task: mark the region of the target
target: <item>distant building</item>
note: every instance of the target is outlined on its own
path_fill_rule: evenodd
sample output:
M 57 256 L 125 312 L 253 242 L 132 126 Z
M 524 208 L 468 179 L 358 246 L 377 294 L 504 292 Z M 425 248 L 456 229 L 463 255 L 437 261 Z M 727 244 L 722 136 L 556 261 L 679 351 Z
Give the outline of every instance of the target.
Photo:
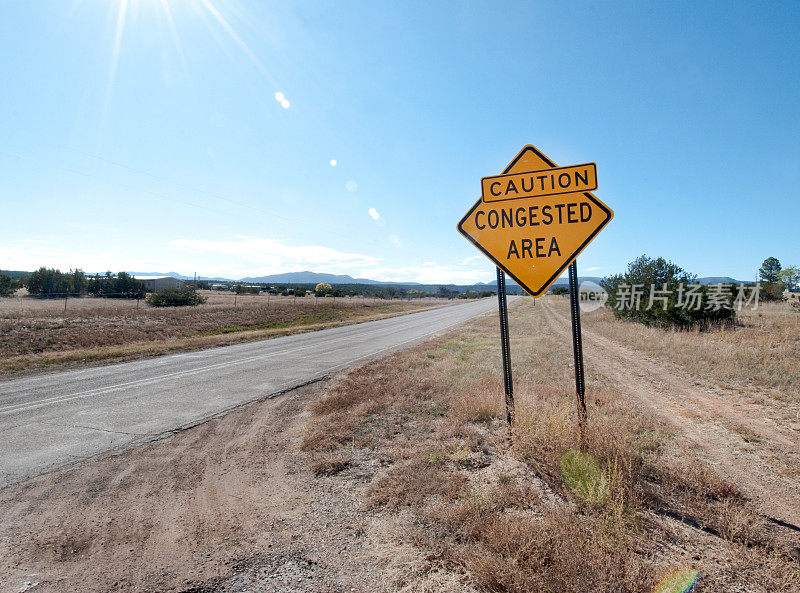
M 138 276 L 136 279 L 144 282 L 148 291 L 155 291 L 170 288 L 176 289 L 181 288 L 184 284 L 183 280 L 170 276 Z

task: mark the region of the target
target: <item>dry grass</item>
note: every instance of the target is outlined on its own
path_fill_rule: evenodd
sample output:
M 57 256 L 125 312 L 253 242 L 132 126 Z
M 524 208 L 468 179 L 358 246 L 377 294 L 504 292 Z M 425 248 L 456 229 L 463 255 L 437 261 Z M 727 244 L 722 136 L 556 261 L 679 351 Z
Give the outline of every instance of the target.
M 365 492 L 366 501 L 394 527 L 375 536 L 379 554 L 388 557 L 391 549 L 413 564 L 405 571 L 396 560 L 388 562 L 389 577 L 397 590 L 465 590 L 522 592 L 539 591 L 647 591 L 668 568 L 685 565 L 702 571 L 702 590 L 744 590 L 754 578 L 762 591 L 784 591 L 787 583 L 800 586 L 800 575 L 735 486 L 727 483 L 696 458 L 675 455 L 674 437 L 656 420 L 633 412 L 620 394 L 608 388 L 587 393 L 591 415 L 584 444 L 577 435 L 568 342 L 562 343 L 549 331 L 541 313 L 527 301 L 514 308 L 512 322 L 518 422 L 510 449 L 506 437 L 498 348 L 494 339 L 496 319 L 479 320 L 444 338 L 367 365 L 340 378 L 327 397 L 315 405 L 301 445 L 314 463 L 324 464 L 327 457 L 345 451 L 351 464 L 379 467 Z M 746 565 L 748 570 L 730 571 L 730 562 Z M 714 553 L 707 553 L 710 539 Z
M 137 310 L 135 302 L 92 298 L 70 299 L 66 314 L 63 309 L 64 302 L 26 298 L 0 299 L 0 375 L 50 366 L 108 360 L 125 360 L 177 351 L 204 348 L 376 319 L 438 306 L 448 302 L 434 299 L 407 301 L 386 301 L 358 298 L 270 297 L 263 295 L 238 297 L 234 307 L 234 295 L 208 292 L 209 302 L 202 306 L 161 309 L 147 307 L 142 303 Z
M 707 378 L 717 384 L 724 386 L 759 388 L 771 391 L 777 397 L 800 404 L 800 311 L 787 303 L 769 303 L 761 305 L 756 311 L 746 310 L 737 315 L 738 323 L 737 328 L 712 331 L 667 331 L 657 328 L 649 328 L 635 322 L 620 322 L 614 319 L 611 311 L 604 309 L 583 317 L 585 327 L 604 336 L 623 343 L 659 360 L 672 362 L 700 378 Z
M 345 469 L 350 464 L 350 458 L 346 452 L 331 452 L 329 453 L 322 453 L 316 456 L 311 466 L 311 468 L 315 475 L 333 475 Z

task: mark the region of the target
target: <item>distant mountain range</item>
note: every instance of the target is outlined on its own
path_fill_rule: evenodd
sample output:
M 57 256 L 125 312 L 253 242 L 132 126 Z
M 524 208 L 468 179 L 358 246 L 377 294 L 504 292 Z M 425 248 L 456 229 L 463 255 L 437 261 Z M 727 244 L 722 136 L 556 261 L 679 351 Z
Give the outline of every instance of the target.
M 492 289 L 496 286 L 496 281 L 466 285 L 447 283 L 424 284 L 416 282 L 403 282 L 381 281 L 365 278 L 357 278 L 347 275 L 303 271 L 297 272 L 275 274 L 256 277 L 247 277 L 236 280 L 231 278 L 198 276 L 198 281 L 260 283 L 269 284 L 301 284 L 308 285 L 323 282 L 334 284 L 353 284 L 406 287 L 435 288 L 441 285 L 454 288 L 481 290 L 481 288 Z M 194 276 L 188 276 L 173 272 L 127 272 L 135 277 L 148 276 L 170 276 L 184 280 L 193 280 Z M 714 277 L 698 277 L 697 282 L 705 285 L 723 283 L 731 283 L 738 284 L 742 282 L 729 277 Z M 30 273 L 25 271 L 0 271 L 16 279 Z M 579 282 L 590 281 L 599 284 L 603 277 L 591 276 L 579 277 Z M 559 278 L 552 286 L 569 286 L 568 278 Z M 507 277 L 507 286 L 517 287 L 516 283 L 511 279 Z M 95 275 L 87 273 L 87 276 Z
M 227 278 L 198 276 L 198 280 L 207 281 L 257 283 L 272 284 L 316 284 L 322 282 L 333 284 L 346 284 L 412 286 L 430 286 L 415 282 L 403 282 L 381 281 L 365 278 L 357 278 L 347 275 L 302 271 L 276 274 L 254 277 L 246 277 L 236 280 Z M 731 283 L 738 284 L 742 282 L 729 277 L 703 277 L 696 279 L 699 283 L 705 285 L 723 283 Z M 192 280 L 194 276 L 187 276 L 172 272 L 163 273 L 153 272 L 128 272 L 135 276 L 170 276 L 185 280 Z M 459 285 L 440 283 L 447 286 L 470 286 L 479 287 L 483 286 L 488 288 L 496 286 L 496 280 L 488 283 L 477 283 L 473 285 Z M 599 284 L 603 278 L 596 276 L 579 276 L 579 282 L 589 281 Z M 552 286 L 567 286 L 570 284 L 567 277 L 557 279 Z M 518 286 L 513 280 L 507 277 L 507 284 L 511 286 Z
M 591 281 L 597 284 L 599 284 L 602 279 L 602 277 L 587 276 L 581 277 L 579 275 L 578 280 L 579 284 L 585 281 Z M 569 282 L 568 278 L 558 278 L 553 284 L 553 286 L 568 286 Z M 516 282 L 506 276 L 506 281 L 507 285 L 517 286 Z M 497 282 L 494 281 L 486 285 L 489 286 L 496 286 Z
M 738 284 L 747 283 L 753 281 L 742 281 L 736 280 L 730 277 L 703 277 L 696 280 L 701 284 L 706 285 L 712 284 L 729 283 Z
M 242 282 L 259 283 L 302 284 L 313 284 L 323 282 L 333 284 L 356 284 L 379 285 L 419 285 L 419 283 L 413 282 L 398 282 L 380 281 L 363 278 L 354 278 L 348 275 L 342 275 L 323 273 L 319 273 L 308 271 L 296 272 L 276 274 L 258 277 L 248 277 L 240 279 Z

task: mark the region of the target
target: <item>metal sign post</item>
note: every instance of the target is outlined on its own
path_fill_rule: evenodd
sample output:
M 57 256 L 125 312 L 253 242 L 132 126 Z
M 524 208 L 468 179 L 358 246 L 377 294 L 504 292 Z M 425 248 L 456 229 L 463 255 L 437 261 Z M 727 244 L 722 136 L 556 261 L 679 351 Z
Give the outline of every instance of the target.
M 570 297 L 574 360 L 575 380 L 577 399 L 577 407 L 582 446 L 584 444 L 587 413 L 585 401 L 585 382 L 580 319 L 579 294 L 577 267 L 577 259 L 569 265 L 569 277 Z
M 515 416 L 514 407 L 513 386 L 511 362 L 509 332 L 508 331 L 508 320 L 507 301 L 505 281 L 505 273 L 499 268 L 497 268 L 497 289 L 500 322 L 501 338 L 501 344 L 504 378 L 505 396 L 507 419 L 509 430 L 509 439 L 512 439 L 512 428 Z

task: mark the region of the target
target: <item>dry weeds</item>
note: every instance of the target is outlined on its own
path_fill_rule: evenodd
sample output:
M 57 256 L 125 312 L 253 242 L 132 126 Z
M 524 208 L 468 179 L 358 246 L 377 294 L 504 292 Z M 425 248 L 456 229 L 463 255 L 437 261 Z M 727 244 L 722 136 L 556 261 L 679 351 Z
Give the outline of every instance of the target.
M 658 359 L 676 364 L 699 378 L 706 379 L 723 386 L 757 388 L 769 391 L 773 397 L 800 404 L 800 310 L 791 307 L 789 303 L 764 303 L 756 311 L 746 310 L 736 315 L 738 323 L 735 329 L 719 329 L 715 331 L 667 331 L 657 328 L 649 328 L 637 323 L 616 321 L 609 310 L 603 309 L 586 316 L 584 322 L 587 328 Z
M 614 389 L 590 390 L 587 396 L 591 414 L 583 450 L 596 464 L 594 482 L 580 489 L 566 472 L 564 460 L 581 448 L 574 411 L 569 343 L 562 343 L 549 331 L 541 314 L 528 301 L 515 307 L 512 322 L 518 420 L 512 448 L 507 445 L 497 344 L 493 339 L 496 319 L 479 320 L 441 340 L 371 363 L 340 378 L 327 397 L 314 406 L 302 446 L 317 463 L 338 452 L 346 452 L 352 464 L 365 455 L 381 464 L 365 492 L 366 499 L 392 525 L 390 541 L 374 536 L 384 558 L 393 545 L 401 557 L 418 559 L 408 571 L 392 560 L 387 568 L 397 590 L 428 590 L 441 580 L 443 591 L 457 585 L 484 591 L 647 591 L 670 567 L 687 566 L 702 571 L 701 590 L 749 590 L 754 578 L 760 591 L 785 591 L 787 583 L 800 588 L 798 568 L 739 490 L 695 457 L 676 455 L 675 437 L 655 418 L 635 413 Z

